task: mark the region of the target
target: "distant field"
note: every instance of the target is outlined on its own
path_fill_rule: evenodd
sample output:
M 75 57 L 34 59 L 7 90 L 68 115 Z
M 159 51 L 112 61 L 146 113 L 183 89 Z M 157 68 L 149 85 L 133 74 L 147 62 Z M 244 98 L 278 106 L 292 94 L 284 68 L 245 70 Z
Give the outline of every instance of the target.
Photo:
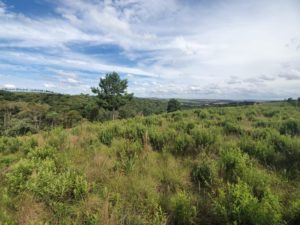
M 263 225 L 286 224 L 300 224 L 300 115 L 299 108 L 286 103 L 264 104 L 234 107 L 211 107 L 167 113 L 145 117 L 139 116 L 131 119 L 97 123 L 84 122 L 74 128 L 66 130 L 60 128 L 21 137 L 0 137 L 0 224 L 153 224 L 259 224 Z

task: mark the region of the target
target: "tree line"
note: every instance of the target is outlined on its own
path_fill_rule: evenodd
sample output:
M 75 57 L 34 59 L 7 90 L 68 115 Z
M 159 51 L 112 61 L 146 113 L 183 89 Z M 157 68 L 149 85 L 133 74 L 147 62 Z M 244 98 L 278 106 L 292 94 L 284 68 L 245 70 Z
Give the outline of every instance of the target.
M 112 119 L 112 117 L 122 119 L 132 117 L 138 115 L 143 115 L 158 114 L 166 111 L 167 105 L 166 101 L 154 99 L 136 98 L 132 95 L 123 95 L 127 87 L 127 80 L 121 80 L 117 73 L 110 73 L 100 82 L 104 83 L 103 89 L 99 89 L 99 94 L 95 96 L 80 94 L 82 95 L 73 95 L 50 93 L 32 93 L 12 92 L 1 90 L 0 93 L 0 135 L 6 135 L 10 136 L 23 135 L 29 133 L 35 133 L 58 126 L 65 128 L 70 128 L 82 121 L 98 121 L 102 122 Z M 119 83 L 124 87 L 118 87 Z M 95 87 L 92 90 L 97 92 Z M 114 81 L 112 86 L 110 81 Z M 111 89 L 107 86 L 111 85 Z M 120 91 L 122 93 L 116 93 Z

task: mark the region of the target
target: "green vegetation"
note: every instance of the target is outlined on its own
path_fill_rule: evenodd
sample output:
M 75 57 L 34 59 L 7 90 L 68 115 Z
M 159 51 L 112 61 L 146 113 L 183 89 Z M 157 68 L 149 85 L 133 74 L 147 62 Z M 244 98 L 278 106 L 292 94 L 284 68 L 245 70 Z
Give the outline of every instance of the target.
M 128 84 L 127 86 L 128 81 L 126 79 L 122 80 L 121 79 L 117 72 L 113 72 L 111 73 L 107 73 L 105 77 L 106 78 L 100 78 L 99 87 L 100 88 L 92 88 L 92 92 L 96 94 L 97 94 L 99 106 L 110 111 L 112 111 L 112 119 L 114 120 L 116 115 L 116 111 L 118 111 L 120 107 L 125 105 L 128 101 L 132 99 L 133 95 L 134 94 L 128 94 L 126 91 Z
M 0 224 L 109 224 L 148 225 L 237 224 L 253 225 L 300 224 L 300 143 L 299 132 L 300 116 L 299 107 L 287 102 L 246 106 L 226 107 L 210 107 L 198 109 L 184 110 L 158 115 L 144 116 L 104 122 L 95 122 L 83 121 L 72 129 L 55 128 L 32 135 L 14 137 L 0 136 Z M 36 113 L 37 122 L 36 126 L 44 126 L 40 115 Z M 86 96 L 77 96 L 76 98 L 91 99 Z
M 180 102 L 178 100 L 174 99 L 171 99 L 168 101 L 167 112 L 174 112 L 178 110 L 180 110 L 181 106 Z
M 0 91 L 0 135 L 15 136 L 24 135 L 30 133 L 37 133 L 43 130 L 48 130 L 58 126 L 69 128 L 74 126 L 85 120 L 92 121 L 106 121 L 112 118 L 111 110 L 98 106 L 98 100 L 97 96 L 79 95 L 74 96 L 58 94 L 34 93 L 15 93 L 3 91 Z M 161 100 L 149 99 L 133 98 L 130 102 L 120 107 L 117 117 L 122 119 L 136 116 L 137 115 L 143 115 L 158 114 L 166 111 L 167 105 L 167 101 Z

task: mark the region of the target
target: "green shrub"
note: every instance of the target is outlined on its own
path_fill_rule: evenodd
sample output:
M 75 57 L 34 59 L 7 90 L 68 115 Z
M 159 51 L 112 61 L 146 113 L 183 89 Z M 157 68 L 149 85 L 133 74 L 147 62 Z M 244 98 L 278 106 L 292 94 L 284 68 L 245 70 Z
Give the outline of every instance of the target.
M 186 192 L 180 191 L 182 192 L 179 192 L 171 198 L 171 210 L 172 220 L 172 224 L 177 225 L 186 225 L 193 224 L 194 217 L 196 216 L 196 208 L 192 203 L 191 198 Z
M 151 145 L 154 150 L 161 151 L 166 143 L 165 144 L 166 139 L 165 134 L 159 129 L 158 129 L 153 128 L 149 130 L 149 137 Z
M 0 153 L 14 153 L 20 150 L 22 146 L 22 144 L 17 138 L 7 137 L 0 137 Z
M 294 225 L 299 225 L 300 223 L 300 192 L 298 191 L 294 197 L 290 205 L 288 212 L 288 220 L 289 224 Z
M 277 136 L 273 136 L 270 141 L 271 145 L 272 143 L 276 152 L 276 156 L 273 162 L 276 167 L 284 169 L 288 174 L 292 176 L 296 176 L 299 175 L 300 171 L 299 172 L 300 164 L 300 143 L 299 139 L 292 138 L 288 136 L 278 135 Z
M 174 142 L 178 132 L 174 129 L 170 128 L 168 129 L 164 129 L 164 130 L 160 128 L 152 127 L 153 128 L 149 129 L 149 137 L 150 143 L 152 147 L 154 150 L 161 151 L 164 147 L 165 146 L 169 146 Z
M 190 135 L 183 133 L 179 133 L 175 138 L 174 143 L 170 146 L 172 154 L 173 153 L 179 155 L 187 155 L 194 152 L 194 141 Z
M 18 194 L 27 189 L 27 182 L 30 178 L 35 167 L 35 164 L 31 161 L 26 159 L 22 159 L 12 167 L 11 171 L 9 171 L 6 175 L 6 176 L 8 183 L 9 191 L 15 194 Z
M 222 124 L 225 134 L 230 135 L 240 135 L 242 134 L 242 130 L 240 126 L 234 123 L 229 121 L 226 121 Z
M 134 123 L 132 124 L 128 124 L 124 129 L 122 136 L 127 139 L 134 141 L 140 141 L 138 142 L 143 143 L 144 136 L 146 131 L 146 127 L 138 123 Z
M 5 156 L 1 156 L 0 159 L 0 170 L 4 167 L 6 167 L 13 163 L 16 159 L 17 157 L 14 155 L 9 155 Z
M 194 113 L 199 117 L 197 118 L 203 119 L 207 119 L 209 117 L 209 113 L 205 110 L 195 110 Z
M 29 134 L 37 133 L 38 130 L 31 124 L 29 120 L 24 118 L 22 119 L 13 118 L 10 122 L 10 126 L 9 128 L 5 130 L 5 134 L 9 136 L 19 136 Z
M 41 160 L 51 159 L 55 159 L 56 157 L 57 150 L 54 147 L 50 146 L 47 146 L 43 147 L 37 147 L 33 149 L 29 152 L 28 151 L 27 157 L 37 162 Z
M 11 203 L 11 199 L 8 193 L 7 188 L 4 188 L 0 190 L 0 224 L 7 225 L 15 224 L 15 221 L 13 220 L 14 216 L 9 213 L 10 211 Z
M 186 123 L 185 130 L 186 133 L 191 134 L 191 132 L 195 126 L 195 123 L 191 122 L 187 122 L 189 123 Z
M 277 110 L 274 110 L 270 109 L 272 110 L 267 110 L 263 111 L 263 115 L 266 117 L 274 117 L 274 116 L 279 114 L 281 112 Z
M 265 128 L 273 126 L 271 125 L 273 124 L 269 121 L 264 119 L 261 119 L 259 120 L 254 123 L 254 127 L 260 127 Z
M 47 144 L 54 147 L 60 150 L 65 142 L 65 138 L 66 140 L 67 135 L 66 131 L 62 128 L 56 128 L 51 131 L 52 132 L 47 132 L 46 135 L 47 140 Z
M 229 147 L 223 151 L 221 156 L 220 165 L 221 172 L 225 181 L 233 182 L 234 183 L 238 182 L 239 179 L 244 177 L 247 170 L 247 166 L 248 158 L 243 154 L 241 152 L 238 148 L 233 147 Z
M 134 167 L 139 154 L 141 153 L 142 149 L 142 147 L 140 143 L 136 141 L 137 142 L 130 142 L 129 140 L 125 139 L 115 139 L 112 144 L 112 148 L 116 155 L 118 160 L 117 166 L 120 166 L 123 171 L 127 174 L 131 171 L 132 171 Z
M 63 166 L 58 167 L 57 158 L 57 150 L 51 146 L 46 146 L 44 147 L 37 147 L 29 151 L 25 159 L 22 159 L 12 167 L 10 171 L 6 175 L 9 188 L 9 191 L 14 194 L 19 194 L 24 191 L 32 192 L 35 196 L 49 205 L 59 202 L 67 202 L 81 199 L 86 195 L 88 186 L 85 177 L 74 170 L 67 168 L 65 164 L 61 163 Z
M 289 120 L 282 122 L 282 123 L 279 130 L 280 130 L 281 135 L 282 134 L 296 136 L 294 135 L 299 135 L 300 133 L 300 121 L 293 119 L 289 119 Z
M 266 165 L 272 165 L 275 155 L 275 151 L 272 145 L 270 144 L 265 140 L 253 140 L 249 138 L 245 137 L 241 139 L 240 144 L 240 149 L 245 152 L 252 156 L 253 156 L 262 162 Z
M 260 201 L 256 198 L 255 198 L 251 192 L 251 188 L 245 183 L 240 183 L 236 184 L 228 184 L 226 190 L 220 189 L 218 198 L 214 202 L 214 207 L 216 211 L 216 215 L 219 217 L 220 223 L 225 224 L 240 224 L 255 225 L 259 224 L 270 225 L 282 224 L 281 208 L 279 202 L 273 195 L 269 193 L 264 196 Z
M 193 183 L 199 186 L 199 190 L 202 187 L 210 187 L 213 181 L 213 173 L 210 167 L 207 163 L 203 162 L 205 163 L 198 164 L 193 167 L 191 172 L 191 176 Z
M 33 192 L 36 196 L 45 202 L 49 204 L 52 202 L 70 202 L 75 200 L 79 200 L 85 197 L 87 193 L 88 189 L 88 185 L 85 177 L 79 174 L 74 170 L 69 169 L 63 172 L 58 172 L 53 166 L 52 161 L 45 160 L 39 167 L 35 176 L 28 183 L 28 189 Z
M 101 142 L 102 143 L 106 145 L 110 146 L 114 137 L 114 135 L 112 131 L 108 129 L 105 129 L 101 130 L 98 134 L 98 136 Z
M 212 129 L 194 128 L 191 133 L 194 140 L 195 140 L 195 144 L 196 148 L 205 148 L 211 146 L 217 142 L 217 130 L 213 129 Z
M 163 121 L 160 117 L 154 116 L 150 116 L 152 117 L 147 117 L 143 119 L 143 124 L 147 126 L 162 126 L 163 122 Z
M 183 114 L 180 112 L 175 112 L 177 113 L 172 113 L 171 116 L 173 120 L 173 122 L 178 122 L 183 120 Z
M 24 141 L 23 142 L 22 148 L 25 154 L 26 154 L 39 145 L 38 144 L 38 143 L 36 139 L 32 137 L 28 139 L 27 139 Z
M 272 128 L 257 128 L 252 131 L 251 136 L 254 140 L 267 140 L 273 137 L 274 136 L 280 135 L 278 134 L 280 133 L 276 130 Z

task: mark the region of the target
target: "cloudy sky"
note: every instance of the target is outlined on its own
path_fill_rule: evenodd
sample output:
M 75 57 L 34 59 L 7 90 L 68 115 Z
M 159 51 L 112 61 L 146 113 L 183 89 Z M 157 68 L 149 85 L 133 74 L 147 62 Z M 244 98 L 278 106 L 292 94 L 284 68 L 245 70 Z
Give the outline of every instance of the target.
M 65 93 L 90 93 L 90 87 L 97 85 L 99 79 L 107 72 L 116 71 L 129 81 L 129 91 L 134 92 L 136 96 L 145 97 L 215 98 L 230 99 L 278 99 L 300 96 L 300 0 L 150 0 L 0 0 L 0 87 L 36 88 Z

